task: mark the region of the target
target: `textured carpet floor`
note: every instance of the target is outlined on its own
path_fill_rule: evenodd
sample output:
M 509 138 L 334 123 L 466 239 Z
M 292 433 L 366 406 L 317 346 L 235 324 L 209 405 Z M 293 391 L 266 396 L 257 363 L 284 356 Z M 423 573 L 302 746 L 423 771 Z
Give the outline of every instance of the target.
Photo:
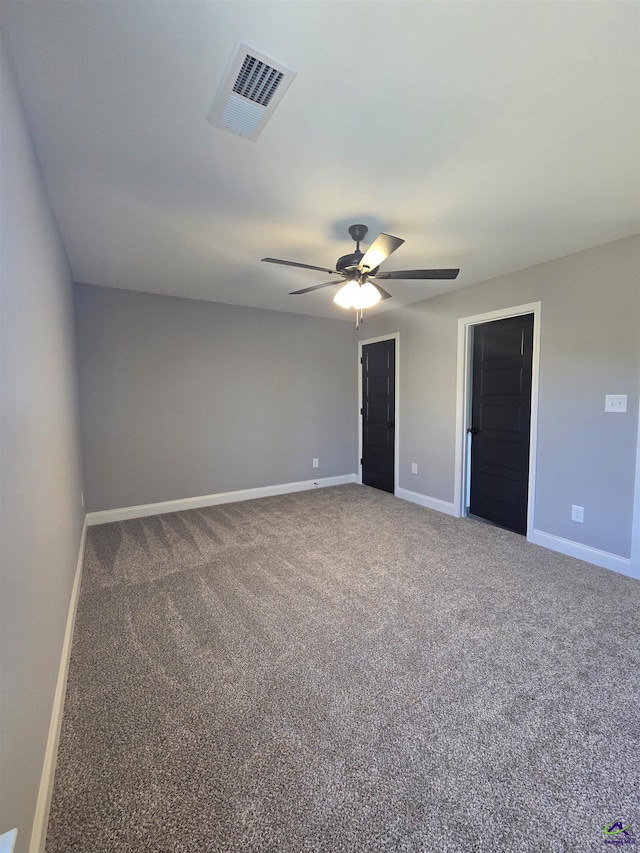
M 461 851 L 588 851 L 605 849 L 603 826 L 620 817 L 640 836 L 640 583 L 527 543 L 522 537 L 469 519 L 457 520 L 362 486 L 350 485 L 98 526 L 89 530 L 47 841 L 47 853 L 196 853 L 200 851 L 331 851 Z

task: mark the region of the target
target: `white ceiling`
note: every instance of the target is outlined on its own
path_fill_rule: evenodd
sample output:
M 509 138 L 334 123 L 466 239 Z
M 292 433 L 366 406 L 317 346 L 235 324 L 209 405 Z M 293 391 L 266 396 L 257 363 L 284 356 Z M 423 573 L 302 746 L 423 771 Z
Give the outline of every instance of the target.
M 407 240 L 383 268 L 461 267 L 457 282 L 387 282 L 394 297 L 372 311 L 386 310 L 640 231 L 640 4 L 636 2 L 394 2 L 271 1 L 245 2 L 22 0 L 1 0 L 2 22 L 30 125 L 75 281 L 322 316 L 345 316 L 332 302 L 330 288 L 300 297 L 287 292 L 331 279 L 329 275 L 259 263 L 263 255 L 330 267 L 354 247 L 346 228 L 357 221 L 369 225 L 371 239 L 383 230 Z M 211 127 L 205 120 L 239 38 L 298 73 L 256 143 Z

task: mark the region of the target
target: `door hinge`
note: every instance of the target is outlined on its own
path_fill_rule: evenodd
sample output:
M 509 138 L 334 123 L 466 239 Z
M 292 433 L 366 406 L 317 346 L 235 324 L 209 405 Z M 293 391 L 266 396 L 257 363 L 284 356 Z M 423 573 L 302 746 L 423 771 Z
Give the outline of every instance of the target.
M 360 460 L 360 464 L 362 467 L 363 463 L 363 458 L 361 458 Z
M 362 416 L 363 414 L 363 409 L 361 406 L 360 413 Z
M 363 359 L 361 356 L 360 360 L 360 364 L 363 364 Z

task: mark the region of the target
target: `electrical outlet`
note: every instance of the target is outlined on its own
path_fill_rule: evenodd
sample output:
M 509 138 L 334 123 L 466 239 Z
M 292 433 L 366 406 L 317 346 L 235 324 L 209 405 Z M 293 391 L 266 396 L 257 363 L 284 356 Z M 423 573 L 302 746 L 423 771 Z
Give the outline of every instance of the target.
M 418 468 L 417 463 L 413 462 L 411 464 L 411 473 L 413 474 L 417 474 L 418 472 Z
M 574 522 L 584 523 L 584 507 L 575 505 L 572 505 L 572 512 L 571 517 Z
M 319 459 L 317 458 L 313 458 L 312 463 L 313 468 L 318 468 L 319 466 Z
M 627 413 L 627 395 L 605 395 L 605 412 Z

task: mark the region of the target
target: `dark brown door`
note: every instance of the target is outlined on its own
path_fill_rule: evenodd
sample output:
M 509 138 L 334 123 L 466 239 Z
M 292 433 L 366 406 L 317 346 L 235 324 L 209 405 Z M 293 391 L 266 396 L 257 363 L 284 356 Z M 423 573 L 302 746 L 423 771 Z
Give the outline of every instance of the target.
M 362 387 L 363 391 L 362 410 L 362 483 L 394 494 L 394 448 L 395 426 L 395 339 L 362 345 Z
M 474 326 L 472 390 L 470 513 L 521 534 L 527 533 L 527 515 L 533 339 L 533 315 L 523 315 Z

